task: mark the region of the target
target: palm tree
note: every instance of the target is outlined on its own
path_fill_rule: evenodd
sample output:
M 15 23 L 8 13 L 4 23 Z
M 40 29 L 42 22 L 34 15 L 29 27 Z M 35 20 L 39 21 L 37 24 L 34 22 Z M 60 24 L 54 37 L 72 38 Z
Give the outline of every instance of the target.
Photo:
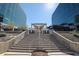
M 10 30 L 14 31 L 14 29 L 16 25 L 17 24 L 13 23 L 15 22 L 10 19 L 8 19 L 8 25 Z
M 13 31 L 14 31 L 14 28 L 15 24 L 12 20 L 8 25 L 9 29 Z

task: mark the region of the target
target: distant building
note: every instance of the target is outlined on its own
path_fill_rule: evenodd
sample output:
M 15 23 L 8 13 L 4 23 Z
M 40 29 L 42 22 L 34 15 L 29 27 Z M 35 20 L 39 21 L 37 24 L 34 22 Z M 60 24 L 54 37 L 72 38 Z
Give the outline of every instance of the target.
M 38 30 L 41 30 L 45 28 L 46 29 L 47 28 L 47 24 L 45 23 L 35 23 L 31 24 L 31 27 Z
M 68 23 L 79 23 L 79 3 L 60 3 L 56 9 L 52 16 L 52 24 L 57 25 L 57 24 Z
M 19 27 L 25 25 L 26 25 L 26 16 L 24 12 L 20 6 L 19 4 L 13 3 L 0 3 L 0 22 L 4 22 L 2 23 L 7 24 L 12 23 Z

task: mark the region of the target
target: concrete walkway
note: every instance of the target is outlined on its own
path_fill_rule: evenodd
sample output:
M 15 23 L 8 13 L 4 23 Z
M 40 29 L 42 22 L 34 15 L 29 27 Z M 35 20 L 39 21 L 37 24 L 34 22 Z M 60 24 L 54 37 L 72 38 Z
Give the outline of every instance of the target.
M 8 49 L 10 50 L 6 51 L 8 52 L 3 55 L 19 55 L 22 53 L 29 53 L 29 54 L 35 50 L 44 50 L 48 52 L 48 55 L 72 55 L 75 53 L 73 52 L 70 50 L 69 50 L 58 42 L 59 41 L 54 40 L 57 38 L 49 33 L 50 34 L 40 34 L 40 38 L 39 39 L 39 34 L 37 33 L 30 34 L 28 35 L 26 31 L 24 38 L 18 43 L 19 44 L 14 45 L 10 48 Z M 13 53 L 14 53 L 15 54 L 13 54 Z M 17 54 L 18 53 L 20 54 Z

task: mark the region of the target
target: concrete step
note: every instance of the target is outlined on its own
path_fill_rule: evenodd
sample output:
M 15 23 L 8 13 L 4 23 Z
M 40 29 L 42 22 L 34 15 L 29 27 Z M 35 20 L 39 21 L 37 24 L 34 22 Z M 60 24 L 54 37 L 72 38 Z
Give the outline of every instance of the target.
M 21 55 L 26 56 L 31 56 L 28 54 L 18 54 L 14 53 L 16 54 L 3 54 L 6 56 L 14 56 L 14 55 L 18 56 L 16 55 L 21 56 L 19 55 L 23 56 Z
M 71 53 L 72 54 L 74 52 L 70 51 L 64 47 L 63 46 L 59 46 L 60 48 L 57 47 L 54 42 L 51 42 L 49 35 L 41 35 L 41 38 L 43 39 L 38 40 L 38 34 L 31 34 L 29 35 L 26 37 L 26 35 L 24 39 L 23 39 L 17 44 L 13 46 L 9 49 L 8 48 L 8 52 L 17 52 L 30 53 L 34 51 L 34 50 L 41 49 L 46 50 L 46 51 L 51 53 L 52 52 L 58 52 Z M 54 39 L 53 37 L 52 39 Z
M 40 42 L 44 41 L 45 42 L 51 42 L 51 41 L 44 39 L 39 39 L 41 40 L 37 39 L 30 39 L 28 40 L 21 40 L 21 42 L 30 42 L 28 41 L 32 42 L 36 42 L 34 41 Z
M 44 50 L 61 50 L 62 52 L 65 51 L 69 51 L 66 49 L 60 48 L 62 49 L 54 48 L 38 48 L 40 47 L 36 48 L 22 48 L 16 47 L 18 48 L 9 48 L 12 49 L 23 50 L 35 50 L 39 49 Z
M 62 52 L 55 52 L 51 53 L 48 53 L 48 56 L 71 56 L 73 55 L 68 55 L 70 54 L 73 54 L 73 52 L 68 52 L 66 53 Z M 67 53 L 68 53 L 70 53 L 68 54 Z
M 39 49 L 37 48 L 41 49 L 50 50 L 57 49 L 55 48 L 38 48 L 40 47 L 36 48 L 24 48 L 16 47 L 18 48 L 14 47 L 16 48 L 12 47 L 10 48 L 13 49 L 24 49 L 22 50 L 28 49 L 26 50 L 33 49 Z
M 22 48 L 31 47 L 36 47 L 34 48 L 39 47 L 45 48 L 46 47 L 51 48 L 49 47 L 56 48 L 58 47 L 54 45 L 15 45 L 12 47 L 24 47 Z M 67 48 L 62 46 L 61 46 L 58 48 Z
M 25 42 L 23 43 L 23 42 L 21 43 L 19 42 L 17 45 L 34 45 L 35 44 L 36 45 L 40 44 L 40 45 L 54 45 L 53 43 L 48 42 L 47 43 L 45 42 L 43 43 L 43 42 L 29 42 L 29 43 L 28 42 L 25 43 Z M 48 43 L 48 44 L 47 44 Z
M 72 51 L 66 50 L 61 50 L 57 49 L 59 50 L 45 50 L 50 53 L 54 53 L 58 52 L 56 53 L 60 52 L 64 53 L 68 55 L 68 54 L 72 55 L 76 54 Z
M 18 52 L 27 53 L 25 52 L 30 53 L 34 50 L 31 51 L 29 50 L 20 50 L 14 49 L 10 49 L 6 52 Z
M 39 44 L 41 45 L 37 45 L 33 44 L 35 45 L 31 45 L 27 44 L 29 45 L 17 45 L 15 46 L 20 46 L 27 47 L 25 46 L 29 47 L 27 46 L 39 47 L 37 46 L 42 47 L 55 47 L 55 45 L 43 45 Z
M 40 44 L 38 43 L 39 44 L 35 43 L 32 44 L 32 43 L 27 44 L 29 43 L 25 44 L 17 44 L 14 46 L 55 46 L 55 44 Z
M 53 50 L 54 49 L 59 49 L 56 47 L 52 48 L 54 47 L 21 47 L 13 46 L 15 47 L 11 47 L 11 49 L 35 49 L 39 48 L 47 50 L 49 49 Z M 67 50 L 67 48 L 59 48 L 62 50 Z
M 13 49 L 9 49 L 8 52 L 19 52 L 26 53 L 30 53 L 34 51 L 36 49 L 30 50 L 32 49 L 26 50 L 21 50 Z M 60 50 L 54 49 L 56 50 L 46 50 L 47 52 L 51 53 L 55 52 L 53 53 L 58 52 L 63 52 Z M 62 53 L 70 54 L 74 54 L 74 52 L 69 51 L 65 51 Z
M 25 52 L 30 53 L 34 51 L 35 50 L 37 49 L 27 49 L 23 50 L 17 49 L 9 49 L 8 52 Z M 45 50 L 48 52 L 60 52 L 60 50 Z
M 12 56 L 16 55 L 21 56 L 19 55 L 23 56 L 21 55 L 26 56 L 31 56 L 31 53 L 26 53 L 14 52 L 6 52 L 1 55 L 8 56 Z
M 18 46 L 11 46 L 13 47 L 17 47 L 28 48 L 34 47 L 34 48 L 38 47 L 43 48 L 58 48 L 55 46 L 44 46 L 40 45 L 42 46 L 36 45 L 38 46 L 34 45 L 30 46 L 32 45 L 23 45 L 25 46 L 21 45 L 16 45 Z M 59 47 L 62 48 L 64 47 Z

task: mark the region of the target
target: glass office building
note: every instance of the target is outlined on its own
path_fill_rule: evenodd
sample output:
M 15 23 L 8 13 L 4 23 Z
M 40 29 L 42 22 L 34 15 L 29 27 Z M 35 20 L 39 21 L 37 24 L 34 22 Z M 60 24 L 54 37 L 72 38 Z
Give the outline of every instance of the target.
M 77 3 L 60 3 L 56 9 L 52 16 L 52 24 L 57 25 L 57 24 L 68 23 L 79 23 L 79 4 Z
M 13 23 L 17 26 L 19 27 L 20 26 L 26 25 L 26 16 L 24 12 L 20 6 L 19 4 L 13 3 L 0 3 L 0 16 L 3 17 L 3 23 L 8 24 L 9 23 Z

